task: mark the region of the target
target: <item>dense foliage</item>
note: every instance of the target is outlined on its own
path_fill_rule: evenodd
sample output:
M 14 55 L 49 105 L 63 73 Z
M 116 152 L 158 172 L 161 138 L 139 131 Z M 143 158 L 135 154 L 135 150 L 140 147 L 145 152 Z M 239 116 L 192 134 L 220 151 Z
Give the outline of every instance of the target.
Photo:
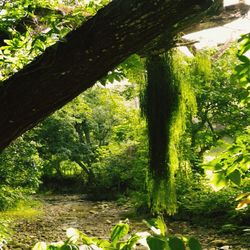
M 0 154 L 0 211 L 14 207 L 20 199 L 25 199 L 25 195 L 41 191 L 58 192 L 78 192 L 87 194 L 91 199 L 115 199 L 123 197 L 131 197 L 138 207 L 139 211 L 147 212 L 149 206 L 154 213 L 167 212 L 172 215 L 176 210 L 180 218 L 184 215 L 214 217 L 219 216 L 240 224 L 245 222 L 242 218 L 249 218 L 249 164 L 250 160 L 249 131 L 250 118 L 249 97 L 249 59 L 246 54 L 250 48 L 249 34 L 242 37 L 239 48 L 235 44 L 222 54 L 217 50 L 198 52 L 190 59 L 176 50 L 172 52 L 171 57 L 157 56 L 146 61 L 135 54 L 111 72 L 93 87 L 53 114 L 34 128 L 19 138 Z M 0 77 L 1 81 L 18 71 L 40 54 L 49 46 L 57 42 L 62 42 L 65 35 L 86 20 L 109 1 L 42 1 L 21 0 L 15 1 L 5 0 L 0 7 Z M 182 247 L 190 241 L 176 238 L 148 238 L 148 244 L 156 245 L 160 244 L 167 245 L 176 244 Z M 129 249 L 135 242 L 133 236 L 117 249 Z M 234 209 L 237 205 L 236 198 L 240 194 L 238 208 L 246 208 L 238 213 Z M 145 117 L 141 116 L 139 101 L 139 94 Z M 5 228 L 0 226 L 0 237 Z M 229 190 L 222 190 L 226 186 L 230 186 Z
M 31 249 L 36 250 L 50 250 L 76 249 L 74 250 L 80 249 L 113 250 L 111 249 L 122 250 L 131 250 L 135 248 L 136 243 L 141 243 L 140 244 L 148 249 L 153 250 L 177 250 L 201 250 L 201 246 L 199 242 L 193 237 L 180 237 L 167 233 L 167 228 L 162 217 L 157 217 L 159 218 L 149 220 L 145 222 L 149 227 L 152 231 L 151 233 L 147 232 L 138 232 L 134 234 L 128 236 L 129 230 L 129 226 L 127 223 L 121 222 L 114 226 L 111 232 L 110 237 L 110 241 L 88 236 L 80 231 L 72 228 L 68 229 L 66 233 L 67 235 L 67 240 L 64 242 L 60 242 L 48 244 L 41 242 L 38 243 Z
M 31 61 L 37 56 L 44 52 L 46 48 L 58 42 L 64 42 L 63 37 L 70 31 L 76 28 L 94 14 L 95 14 L 97 10 L 109 2 L 108 0 L 98 1 L 76 1 L 40 0 L 19 0 L 15 1 L 9 0 L 5 0 L 0 7 L 0 64 L 1 70 L 0 77 L 0 81 L 2 81 L 18 71 Z

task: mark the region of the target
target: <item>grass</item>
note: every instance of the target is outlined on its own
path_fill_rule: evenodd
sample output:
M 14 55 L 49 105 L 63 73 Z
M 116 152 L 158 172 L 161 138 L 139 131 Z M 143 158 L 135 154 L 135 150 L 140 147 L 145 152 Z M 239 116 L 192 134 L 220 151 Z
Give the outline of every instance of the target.
M 26 199 L 28 200 L 23 200 L 17 203 L 16 207 L 12 209 L 2 212 L 0 212 L 0 218 L 9 218 L 13 219 L 24 218 L 29 218 L 40 215 L 43 213 L 42 208 L 42 204 L 40 201 L 36 200 Z
M 36 200 L 28 199 L 18 202 L 15 208 L 2 212 L 0 212 L 0 243 L 3 239 L 8 240 L 9 240 L 13 234 L 14 233 L 11 229 L 11 225 L 16 220 L 20 219 L 27 218 L 31 219 L 43 214 L 43 208 L 42 210 L 43 205 L 40 201 Z

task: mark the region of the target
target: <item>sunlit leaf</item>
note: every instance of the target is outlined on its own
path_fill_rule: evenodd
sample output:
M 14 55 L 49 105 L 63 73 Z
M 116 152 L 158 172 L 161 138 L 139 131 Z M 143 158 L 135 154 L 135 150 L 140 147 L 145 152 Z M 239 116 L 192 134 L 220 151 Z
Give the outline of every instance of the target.
M 250 192 L 246 192 L 248 193 L 243 193 L 237 196 L 235 200 L 237 201 L 240 200 L 245 197 L 250 196 Z
M 67 228 L 66 234 L 68 238 L 69 238 L 71 242 L 75 242 L 74 243 L 78 241 L 80 237 L 79 231 L 78 230 L 73 228 L 69 228 L 68 230 Z
M 215 173 L 213 174 L 212 183 L 215 190 L 217 191 L 225 187 L 227 183 L 227 182 L 224 171 L 220 171 L 222 172 Z
M 33 246 L 32 250 L 46 250 L 47 248 L 47 246 L 45 242 L 39 242 L 37 243 L 36 243 L 34 247 Z
M 111 241 L 114 246 L 116 245 L 118 241 L 124 237 L 124 236 L 128 234 L 129 230 L 129 228 L 128 224 L 122 223 L 120 223 L 116 225 L 112 230 L 111 234 L 110 238 L 111 236 Z
M 167 230 L 166 223 L 165 225 L 164 218 L 161 216 L 159 216 L 156 218 L 145 220 L 144 221 L 146 224 L 155 234 L 160 235 L 165 235 Z
M 236 208 L 236 210 L 238 210 L 246 208 L 250 203 L 250 194 L 247 198 L 239 202 Z

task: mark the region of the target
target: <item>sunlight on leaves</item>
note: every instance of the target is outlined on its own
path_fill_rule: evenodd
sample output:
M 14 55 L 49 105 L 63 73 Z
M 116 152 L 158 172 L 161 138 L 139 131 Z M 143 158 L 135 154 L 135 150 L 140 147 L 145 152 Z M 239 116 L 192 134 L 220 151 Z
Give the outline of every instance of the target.
M 45 242 L 40 242 L 36 243 L 36 245 L 31 249 L 34 250 L 46 250 L 47 248 L 47 246 Z
M 80 238 L 80 234 L 78 230 L 73 228 L 68 228 L 70 229 L 67 229 L 66 233 L 67 237 L 72 241 L 70 242 L 76 243 L 79 239 Z

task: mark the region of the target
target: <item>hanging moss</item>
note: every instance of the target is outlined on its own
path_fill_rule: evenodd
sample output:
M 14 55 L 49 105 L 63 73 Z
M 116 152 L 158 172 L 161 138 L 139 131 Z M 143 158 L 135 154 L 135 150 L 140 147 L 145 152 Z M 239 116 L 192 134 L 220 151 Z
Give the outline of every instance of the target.
M 141 103 L 143 113 L 146 117 L 148 128 L 149 150 L 149 156 L 150 160 L 149 165 L 148 186 L 149 192 L 149 207 L 153 213 L 166 213 L 171 214 L 175 213 L 176 209 L 175 178 L 175 174 L 179 164 L 179 145 L 180 139 L 185 130 L 185 120 L 188 106 L 195 106 L 195 98 L 193 98 L 192 92 L 188 81 L 178 81 L 181 79 L 176 73 L 179 72 L 180 68 L 175 72 L 174 66 L 179 67 L 178 62 L 172 59 L 172 53 L 148 57 L 146 65 L 147 69 L 147 81 Z

